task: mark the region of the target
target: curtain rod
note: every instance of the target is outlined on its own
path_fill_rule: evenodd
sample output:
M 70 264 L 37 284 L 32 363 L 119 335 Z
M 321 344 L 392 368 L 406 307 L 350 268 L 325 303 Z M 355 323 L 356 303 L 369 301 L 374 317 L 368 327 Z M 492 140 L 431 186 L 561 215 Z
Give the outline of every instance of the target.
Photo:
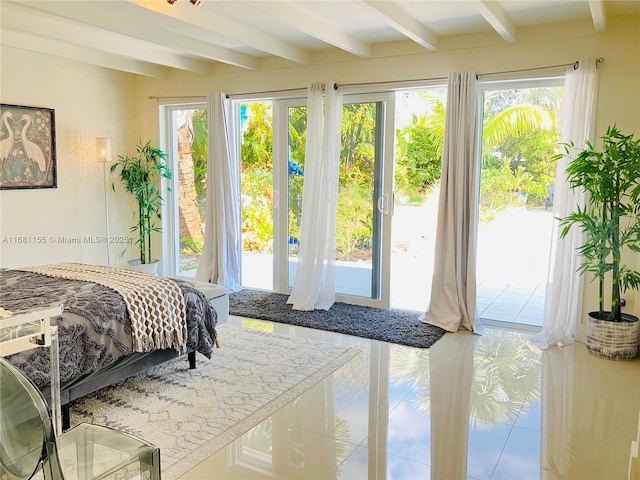
M 479 74 L 480 77 L 485 76 L 491 76 L 498 75 L 531 71 L 539 70 L 543 70 L 555 68 L 566 67 L 573 65 L 574 70 L 578 70 L 580 63 L 579 61 L 574 61 L 576 62 L 565 64 L 561 64 L 549 66 L 541 67 L 536 67 L 506 71 L 498 72 L 494 72 L 482 74 Z M 596 66 L 604 62 L 604 57 L 600 57 L 596 59 Z
M 262 95 L 282 93 L 292 93 L 300 91 L 301 92 L 307 92 L 307 87 L 297 87 L 299 88 L 285 89 L 273 90 L 252 92 L 238 93 L 226 93 L 226 97 L 230 98 L 234 95 Z M 150 100 L 154 99 L 158 101 L 162 99 L 185 99 L 189 98 L 194 99 L 205 99 L 208 97 L 200 95 L 201 96 L 148 96 L 149 101 Z M 324 84 L 323 87 L 324 90 Z
M 265 91 L 252 92 L 236 93 L 230 94 L 232 93 L 227 93 L 225 97 L 230 98 L 235 95 L 241 96 L 242 95 L 264 95 L 268 94 L 287 93 L 292 93 L 300 91 L 301 92 L 306 92 L 308 87 L 298 87 L 296 88 L 288 89 L 284 89 Z M 323 89 L 324 91 L 324 84 Z
M 350 83 L 334 83 L 334 89 L 341 87 L 352 87 L 371 86 L 396 83 L 406 83 L 434 81 L 445 81 L 449 77 L 434 77 L 409 80 L 394 80 L 374 82 Z M 573 66 L 576 71 L 579 67 L 579 60 L 572 63 L 561 64 L 504 71 L 484 73 L 478 74 L 479 77 L 493 76 L 542 70 L 564 67 Z M 225 97 L 231 98 L 235 95 L 241 96 L 244 95 L 262 95 L 282 93 L 286 92 L 291 93 L 299 91 L 306 91 L 308 87 L 297 87 L 299 88 L 237 93 L 227 93 Z M 195 99 L 203 99 L 207 96 L 148 96 L 149 101 L 154 99 L 158 101 L 162 99 L 184 99 L 188 98 Z M 595 64 L 598 65 L 604 62 L 604 57 L 598 57 Z
M 176 95 L 174 96 L 148 96 L 148 99 L 151 100 L 156 99 L 154 100 L 158 101 L 162 99 L 205 99 L 208 97 L 205 95 L 192 96 L 182 95 Z
M 387 81 L 371 82 L 334 84 L 334 88 L 343 87 L 350 87 L 371 86 L 395 83 L 407 83 L 433 81 L 444 81 L 448 79 L 448 77 L 433 77 L 429 78 L 399 81 Z M 483 73 L 478 74 L 478 77 L 501 75 L 513 73 L 518 73 L 531 71 L 544 70 L 563 67 L 573 66 L 576 71 L 579 67 L 579 60 L 571 63 L 529 68 L 495 72 Z M 600 57 L 596 61 L 597 66 L 605 61 L 603 57 Z

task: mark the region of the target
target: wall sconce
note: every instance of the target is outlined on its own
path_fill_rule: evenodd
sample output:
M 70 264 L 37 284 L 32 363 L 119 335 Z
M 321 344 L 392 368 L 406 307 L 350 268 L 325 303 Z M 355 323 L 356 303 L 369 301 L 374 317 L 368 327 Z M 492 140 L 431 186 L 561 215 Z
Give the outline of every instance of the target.
M 107 137 L 98 137 L 96 140 L 96 151 L 97 161 L 103 163 L 103 179 L 104 195 L 105 217 L 105 227 L 106 239 L 105 243 L 107 251 L 107 265 L 110 266 L 110 243 L 109 214 L 107 190 L 107 173 L 108 165 L 112 158 L 111 145 L 111 139 Z
M 107 137 L 100 137 L 96 139 L 96 148 L 97 160 L 100 162 L 111 162 L 111 139 Z

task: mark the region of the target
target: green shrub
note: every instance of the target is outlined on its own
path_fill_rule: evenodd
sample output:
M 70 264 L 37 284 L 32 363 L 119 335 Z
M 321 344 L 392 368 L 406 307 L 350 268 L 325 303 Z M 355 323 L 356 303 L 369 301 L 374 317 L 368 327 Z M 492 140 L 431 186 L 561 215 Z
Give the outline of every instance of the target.
M 365 186 L 354 183 L 350 183 L 339 189 L 336 217 L 336 255 L 338 259 L 371 259 L 370 253 L 373 235 L 372 228 L 372 197 L 371 190 Z
M 260 170 L 248 169 L 243 174 L 243 183 L 244 188 L 242 194 L 243 198 L 242 213 L 242 235 L 243 251 L 273 253 L 273 195 L 272 176 L 271 172 L 265 172 Z

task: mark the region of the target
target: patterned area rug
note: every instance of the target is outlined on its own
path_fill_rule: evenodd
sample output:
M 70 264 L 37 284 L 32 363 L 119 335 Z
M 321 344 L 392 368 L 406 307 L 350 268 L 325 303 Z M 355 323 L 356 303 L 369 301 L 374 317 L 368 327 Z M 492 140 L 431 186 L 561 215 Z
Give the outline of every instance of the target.
M 161 448 L 162 478 L 175 479 L 210 455 L 246 432 L 354 357 L 360 351 L 305 339 L 246 329 L 228 324 L 222 324 L 217 328 L 222 348 L 214 350 L 212 361 L 198 355 L 197 370 L 189 370 L 186 358 L 173 360 L 117 385 L 103 389 L 74 403 L 71 412 L 72 425 L 84 422 L 100 424 L 126 431 L 152 442 Z
M 420 322 L 418 313 L 398 310 L 386 310 L 337 302 L 328 310 L 300 311 L 292 310 L 292 306 L 287 304 L 288 295 L 256 290 L 246 289 L 229 295 L 231 315 L 272 321 L 340 333 L 398 344 L 421 348 L 429 348 L 446 333 L 445 329 Z

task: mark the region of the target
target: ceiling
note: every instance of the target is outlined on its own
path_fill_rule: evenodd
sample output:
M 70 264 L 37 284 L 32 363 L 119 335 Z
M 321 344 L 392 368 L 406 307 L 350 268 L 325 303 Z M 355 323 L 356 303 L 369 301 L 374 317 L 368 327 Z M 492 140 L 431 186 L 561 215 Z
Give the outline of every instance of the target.
M 481 0 L 255 0 L 203 0 L 200 7 L 193 6 L 190 0 L 178 0 L 171 6 L 164 0 L 1 0 L 0 5 L 1 44 L 8 46 L 68 58 L 127 72 L 164 78 L 171 68 L 201 74 L 210 74 L 214 65 L 225 64 L 248 70 L 258 69 L 265 58 L 277 57 L 294 64 L 309 64 L 314 53 L 323 50 L 338 49 L 360 58 L 370 57 L 377 44 L 410 40 L 428 51 L 438 50 L 447 36 L 492 32 L 504 43 L 517 43 L 520 28 L 560 22 L 577 21 L 590 22 L 595 32 L 606 32 L 608 19 L 613 16 L 640 13 L 640 0 L 511 0 L 503 1 Z

